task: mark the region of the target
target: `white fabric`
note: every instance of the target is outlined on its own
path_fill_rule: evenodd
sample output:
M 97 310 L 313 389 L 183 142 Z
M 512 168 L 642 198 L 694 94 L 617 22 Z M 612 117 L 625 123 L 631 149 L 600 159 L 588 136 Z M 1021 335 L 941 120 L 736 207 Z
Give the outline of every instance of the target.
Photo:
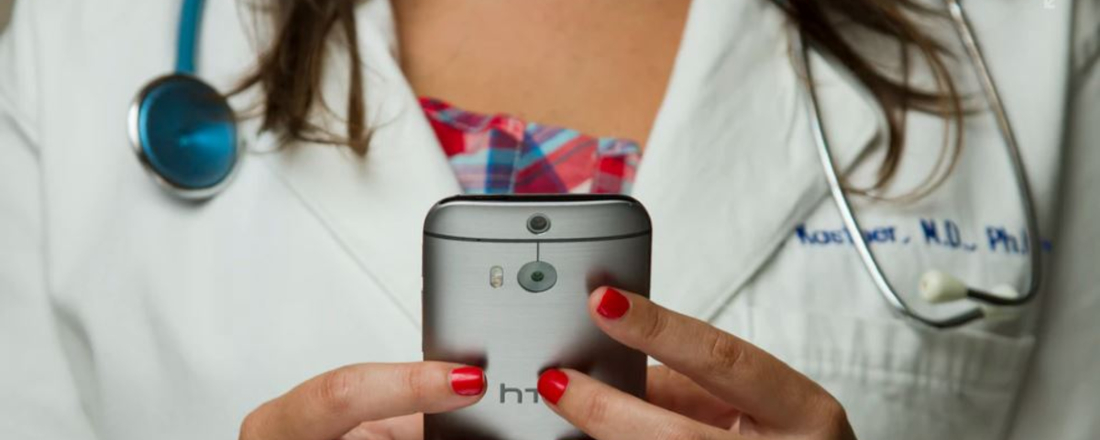
M 233 438 L 243 416 L 261 402 L 322 371 L 350 362 L 419 360 L 420 220 L 435 201 L 460 190 L 396 62 L 388 4 L 375 0 L 361 9 L 360 39 L 367 71 L 368 112 L 379 127 L 365 161 L 333 147 L 306 145 L 281 148 L 269 137 L 246 132 L 250 153 L 229 189 L 205 205 L 178 203 L 154 186 L 130 152 L 125 129 L 127 105 L 142 84 L 172 67 L 179 1 L 20 0 L 0 48 L 0 437 L 30 439 Z M 966 2 L 1020 136 L 1046 239 L 1053 241 L 1043 306 L 1014 320 L 941 333 L 912 326 L 890 317 L 850 246 L 832 243 L 841 227 L 811 146 L 804 104 L 788 59 L 787 22 L 769 1 L 695 0 L 671 81 L 636 180 L 635 196 L 649 207 L 655 227 L 653 289 L 655 300 L 751 340 L 812 377 L 843 401 L 860 438 L 919 439 L 1096 438 L 1100 430 L 1094 409 L 1100 402 L 1100 315 L 1096 195 L 1098 84 L 1095 62 L 1100 46 L 1096 1 L 1072 1 L 976 0 Z M 857 208 L 892 281 L 915 300 L 917 279 L 928 269 L 945 270 L 977 286 L 1022 285 L 1028 278 L 1025 256 L 1004 251 L 1009 234 L 1020 240 L 1020 208 L 997 132 L 988 116 L 968 119 L 965 147 L 956 170 L 940 190 L 913 206 L 861 202 Z M 876 111 L 846 79 L 815 59 L 829 132 L 843 167 L 863 177 L 874 170 L 883 139 Z M 227 90 L 249 69 L 257 51 L 249 8 L 235 1 L 208 2 L 200 51 L 201 76 Z M 914 184 L 934 161 L 942 143 L 939 120 L 914 115 L 899 184 Z M 335 59 L 325 96 L 340 100 L 346 74 Z M 928 243 L 920 220 L 936 226 L 941 244 Z M 989 234 L 1005 238 L 990 250 Z M 244 109 L 248 96 L 233 101 Z

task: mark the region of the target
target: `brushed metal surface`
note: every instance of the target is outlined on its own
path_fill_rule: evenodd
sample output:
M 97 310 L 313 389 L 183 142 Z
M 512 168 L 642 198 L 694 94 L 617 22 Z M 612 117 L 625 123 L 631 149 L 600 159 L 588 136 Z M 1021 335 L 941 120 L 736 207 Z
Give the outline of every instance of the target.
M 648 215 L 640 203 L 626 196 L 566 195 L 548 196 L 470 196 L 447 199 L 436 205 L 426 217 L 424 231 L 428 235 L 459 237 L 468 239 L 519 240 L 537 239 L 549 241 L 560 240 L 594 239 L 626 235 L 648 233 L 651 228 Z M 551 227 L 545 233 L 535 234 L 527 228 L 527 220 L 535 213 L 541 213 L 550 219 Z M 492 207 L 491 215 L 486 215 L 486 207 Z
M 486 395 L 478 404 L 455 412 L 425 416 L 425 440 L 478 439 L 547 440 L 583 438 L 582 434 L 551 411 L 536 395 L 538 373 L 549 367 L 575 368 L 634 395 L 644 395 L 646 363 L 645 355 L 611 340 L 590 321 L 586 306 L 589 291 L 606 283 L 649 296 L 650 240 L 648 217 L 640 204 L 633 200 L 531 202 L 518 199 L 510 201 L 451 201 L 434 207 L 433 215 L 445 214 L 448 233 L 461 223 L 480 223 L 483 235 L 475 237 L 427 235 L 424 239 L 423 358 L 483 366 L 488 380 Z M 517 272 L 524 264 L 537 260 L 552 264 L 557 269 L 557 283 L 547 291 L 532 294 L 517 283 Z M 525 221 L 537 211 L 551 217 L 552 230 L 536 236 L 527 230 Z M 492 267 L 503 268 L 503 285 L 497 289 L 490 285 Z M 503 232 L 499 238 L 483 225 L 497 224 Z M 574 233 L 577 241 L 562 232 L 548 237 L 557 228 Z M 506 227 L 501 222 L 515 222 Z

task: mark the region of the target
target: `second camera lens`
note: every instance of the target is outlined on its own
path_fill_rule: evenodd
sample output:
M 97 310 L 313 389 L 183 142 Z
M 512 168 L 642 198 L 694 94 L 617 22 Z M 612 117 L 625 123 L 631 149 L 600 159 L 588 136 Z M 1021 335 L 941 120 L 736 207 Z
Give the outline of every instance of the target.
M 555 285 L 557 280 L 557 271 L 553 265 L 544 261 L 532 261 L 523 265 L 519 270 L 517 274 L 518 282 L 521 287 L 529 292 L 536 293 L 547 291 Z
M 528 219 L 527 227 L 529 231 L 535 234 L 540 234 L 550 230 L 550 222 L 549 218 L 542 214 L 535 214 Z

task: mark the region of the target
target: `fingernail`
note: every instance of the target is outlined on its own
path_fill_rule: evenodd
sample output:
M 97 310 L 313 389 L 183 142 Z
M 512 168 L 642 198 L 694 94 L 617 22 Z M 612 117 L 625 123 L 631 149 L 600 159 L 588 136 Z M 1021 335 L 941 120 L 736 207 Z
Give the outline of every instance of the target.
M 628 298 L 613 288 L 607 287 L 603 296 L 597 308 L 597 313 L 606 318 L 614 320 L 622 317 L 630 309 L 630 303 Z
M 451 386 L 455 393 L 462 396 L 473 396 L 480 395 L 483 391 L 485 387 L 485 379 L 483 370 L 477 367 L 460 367 L 451 371 Z
M 568 383 L 568 376 L 560 370 L 555 369 L 551 369 L 544 372 L 540 377 L 537 386 L 538 391 L 542 398 L 553 404 L 557 404 L 564 393 Z

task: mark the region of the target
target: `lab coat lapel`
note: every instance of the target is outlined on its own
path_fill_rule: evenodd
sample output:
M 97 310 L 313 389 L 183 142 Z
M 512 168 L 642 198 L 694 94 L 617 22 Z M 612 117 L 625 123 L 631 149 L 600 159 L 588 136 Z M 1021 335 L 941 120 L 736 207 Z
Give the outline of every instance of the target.
M 789 60 L 789 23 L 778 8 L 766 1 L 695 0 L 666 96 L 652 132 L 635 185 L 634 195 L 648 207 L 654 223 L 653 297 L 675 310 L 708 318 L 721 310 L 772 255 L 798 224 L 825 198 L 827 188 L 809 129 L 805 98 Z M 832 70 L 815 59 L 815 77 L 837 163 L 846 170 L 877 140 L 879 120 L 868 102 Z
M 327 229 L 340 252 L 345 253 L 366 276 L 365 289 L 372 283 L 383 290 L 402 308 L 413 322 L 420 323 L 421 221 L 435 201 L 461 191 L 443 153 L 395 59 L 390 11 L 387 2 L 372 2 L 360 13 L 368 15 L 359 29 L 361 54 L 363 60 L 368 118 L 374 130 L 367 158 L 357 157 L 345 148 L 320 145 L 298 145 L 281 148 L 277 153 L 261 157 Z M 325 95 L 333 97 L 332 103 L 340 103 L 347 92 L 346 81 L 326 81 L 337 85 Z M 345 65 L 329 66 L 328 75 L 346 75 Z
M 652 132 L 633 194 L 649 207 L 655 227 L 653 285 L 654 297 L 673 308 L 698 315 L 708 315 L 719 309 L 750 279 L 794 228 L 827 193 L 817 156 L 813 151 L 804 103 L 787 56 L 787 23 L 779 10 L 766 1 L 695 0 L 665 99 Z M 368 114 L 376 129 L 367 159 L 356 158 L 345 149 L 322 146 L 295 146 L 261 157 L 330 232 L 333 239 L 367 277 L 390 295 L 414 322 L 419 322 L 421 220 L 435 200 L 461 192 L 450 168 L 396 61 L 392 18 L 388 2 L 370 2 L 364 9 L 367 20 L 361 20 L 360 43 L 366 69 Z M 824 107 L 860 110 L 831 113 L 826 121 L 840 167 L 847 169 L 875 138 L 877 121 L 869 105 L 829 69 L 817 65 L 817 82 Z M 328 81 L 336 85 L 328 94 L 339 104 L 345 81 Z M 343 74 L 343 67 L 333 67 L 327 74 Z

